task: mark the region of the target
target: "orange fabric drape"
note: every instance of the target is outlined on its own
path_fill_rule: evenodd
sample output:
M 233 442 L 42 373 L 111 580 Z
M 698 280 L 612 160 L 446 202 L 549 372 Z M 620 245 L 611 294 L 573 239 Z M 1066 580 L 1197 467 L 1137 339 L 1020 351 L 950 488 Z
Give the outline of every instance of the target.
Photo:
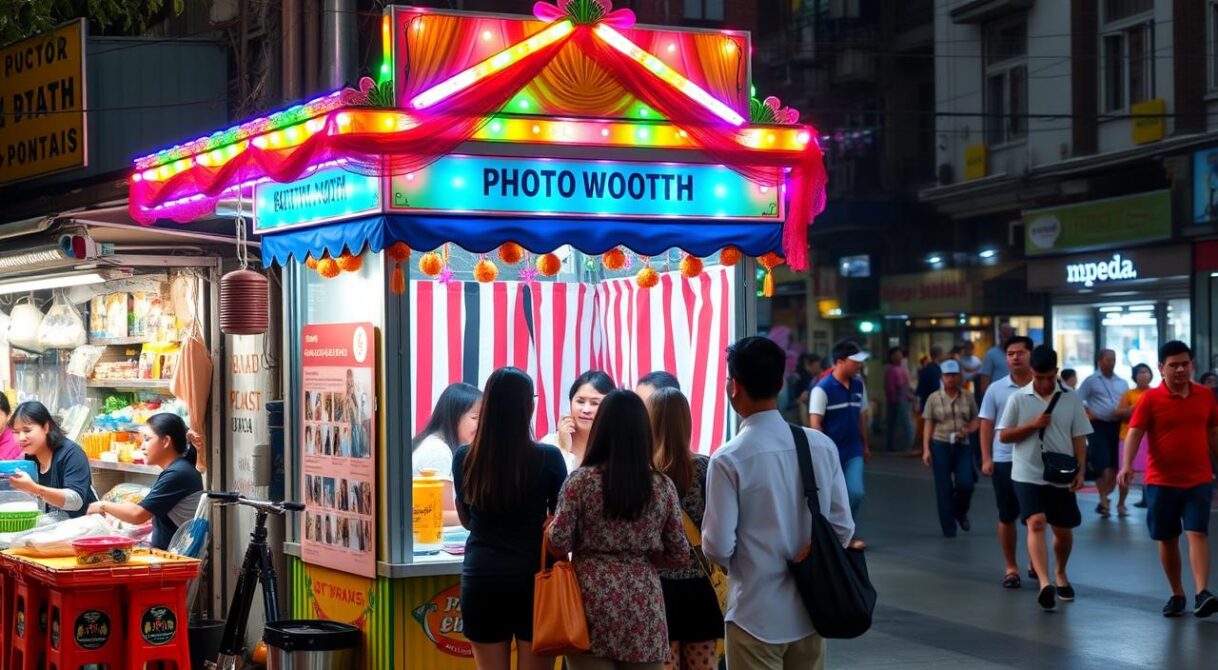
M 572 43 L 567 45 L 557 56 L 525 90 L 539 101 L 543 113 L 584 116 L 613 117 L 624 114 L 635 100 L 611 75 L 582 53 L 578 46 Z

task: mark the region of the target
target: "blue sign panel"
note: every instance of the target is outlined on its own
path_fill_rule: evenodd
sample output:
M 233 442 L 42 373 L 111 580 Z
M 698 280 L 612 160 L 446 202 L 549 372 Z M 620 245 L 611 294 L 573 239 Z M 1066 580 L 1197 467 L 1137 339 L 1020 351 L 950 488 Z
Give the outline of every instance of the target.
M 652 218 L 718 218 L 776 220 L 782 215 L 777 188 L 756 184 L 729 168 L 720 165 L 469 156 L 447 156 L 414 173 L 394 176 L 391 180 L 391 208 L 401 210 L 459 213 L 466 212 L 503 214 L 613 216 Z
M 1218 222 L 1218 147 L 1205 150 L 1194 152 L 1193 179 L 1193 223 L 1198 224 L 1205 224 Z
M 255 186 L 255 232 L 265 232 L 316 223 L 381 211 L 381 183 L 378 178 L 354 173 L 337 167 L 318 170 L 292 183 L 266 182 Z

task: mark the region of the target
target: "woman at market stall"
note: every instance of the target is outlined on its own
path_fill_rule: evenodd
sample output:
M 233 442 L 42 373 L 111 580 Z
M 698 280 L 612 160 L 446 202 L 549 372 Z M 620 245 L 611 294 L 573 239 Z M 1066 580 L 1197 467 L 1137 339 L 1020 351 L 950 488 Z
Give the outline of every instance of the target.
M 194 516 L 203 490 L 202 477 L 195 467 L 197 456 L 196 447 L 188 440 L 186 424 L 180 416 L 168 413 L 160 413 L 151 417 L 140 430 L 146 463 L 163 468 L 150 491 L 139 503 L 125 502 L 94 502 L 88 507 L 89 514 L 106 514 L 127 523 L 139 525 L 152 521 L 153 527 L 151 542 L 153 547 L 165 550 L 180 526 Z
M 38 467 L 37 482 L 24 472 L 19 472 L 11 476 L 9 481 L 12 488 L 40 498 L 49 507 L 48 511 L 61 510 L 71 518 L 83 516 L 91 503 L 97 500 L 87 456 L 79 445 L 66 437 L 45 406 L 36 400 L 18 404 L 9 422 L 26 459 L 34 461 Z
M 7 397 L 4 393 L 0 391 L 0 460 L 19 460 L 22 456 L 22 450 L 11 428 L 8 423 L 11 412 L 11 406 Z
M 581 465 L 586 452 L 590 431 L 604 397 L 616 388 L 613 381 L 605 372 L 593 370 L 581 374 L 569 389 L 570 410 L 568 415 L 560 418 L 556 432 L 549 434 L 542 438 L 542 442 L 559 447 L 563 453 L 569 473 Z
M 554 660 L 532 655 L 534 576 L 540 566 L 543 525 L 547 515 L 556 508 L 559 492 L 567 473 L 562 455 L 555 446 L 535 444 L 530 422 L 534 412 L 533 382 L 522 370 L 509 367 L 494 371 L 486 382 L 477 429 L 471 443 L 459 447 L 453 457 L 456 503 L 462 524 L 470 530 L 460 581 L 463 633 L 471 643 L 478 670 L 511 670 L 512 640 L 516 641 L 518 670 L 550 670 Z
M 724 637 L 724 622 L 715 591 L 692 551 L 680 567 L 658 570 L 663 593 L 671 654 L 666 666 L 666 670 L 710 670 L 718 665 L 716 641 Z M 685 396 L 676 388 L 660 388 L 647 399 L 654 445 L 654 462 L 656 470 L 667 476 L 676 488 L 682 510 L 696 529 L 701 527 L 706 505 L 705 492 L 710 458 L 704 455 L 691 453 L 692 418 L 690 406 Z
M 586 614 L 590 645 L 587 655 L 566 657 L 570 670 L 601 670 L 605 669 L 658 670 L 670 657 L 664 600 L 657 567 L 679 567 L 687 565 L 690 549 L 681 517 L 681 507 L 674 484 L 653 466 L 652 432 L 645 405 L 637 395 L 629 391 L 614 391 L 605 396 L 589 439 L 583 467 L 571 474 L 560 493 L 557 511 L 548 531 L 551 553 L 558 557 L 572 551 Z
M 443 500 L 444 507 L 443 522 L 445 527 L 460 524 L 456 509 L 453 488 L 453 455 L 457 448 L 472 442 L 478 426 L 482 392 L 474 386 L 464 383 L 456 383 L 447 387 L 441 394 L 426 427 L 413 439 L 412 450 L 413 476 L 420 477 L 425 469 L 433 472 L 444 481 Z

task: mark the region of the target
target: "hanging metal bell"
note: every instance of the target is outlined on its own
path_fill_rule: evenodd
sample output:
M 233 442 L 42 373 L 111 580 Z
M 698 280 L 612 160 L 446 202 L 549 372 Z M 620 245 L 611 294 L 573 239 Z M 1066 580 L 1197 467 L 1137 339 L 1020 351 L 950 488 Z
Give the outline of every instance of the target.
M 268 283 L 267 279 L 263 274 L 247 269 L 242 269 L 225 274 L 220 281 L 219 318 L 220 328 L 223 333 L 233 335 L 252 335 L 265 333 L 268 327 L 269 314 Z

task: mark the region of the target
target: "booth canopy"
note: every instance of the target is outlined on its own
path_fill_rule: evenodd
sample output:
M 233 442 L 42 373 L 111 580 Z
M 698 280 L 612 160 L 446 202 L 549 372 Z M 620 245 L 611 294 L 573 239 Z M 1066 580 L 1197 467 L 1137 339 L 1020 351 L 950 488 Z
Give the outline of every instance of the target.
M 318 227 L 313 234 L 297 231 L 274 232 L 266 238 L 277 260 L 341 243 L 352 252 L 401 239 L 416 248 L 433 248 L 449 241 L 478 252 L 512 241 L 541 253 L 568 243 L 590 254 L 621 244 L 641 254 L 677 247 L 701 256 L 731 244 L 752 255 L 780 250 L 794 270 L 806 267 L 807 227 L 824 206 L 825 170 L 815 128 L 795 124 L 798 115 L 773 99 L 752 100 L 748 110 L 709 94 L 707 80 L 728 81 L 732 75 L 698 77 L 675 41 L 659 56 L 638 46 L 648 31 L 634 28 L 630 10 L 611 10 L 606 0 L 560 0 L 559 5 L 536 4 L 536 20 L 497 18 L 413 8 L 396 8 L 385 16 L 386 54 L 399 54 L 426 39 L 434 61 L 453 60 L 448 68 L 385 64 L 380 85 L 365 79 L 358 90 L 348 89 L 137 160 L 131 183 L 131 216 L 141 222 L 165 218 L 186 222 L 213 212 L 222 197 L 242 196 L 257 181 L 294 182 L 322 165 L 341 164 L 346 171 L 385 179 L 413 174 L 454 153 L 499 156 L 512 144 L 517 155 L 599 158 L 606 152 L 638 152 L 633 161 L 645 161 L 657 151 L 689 156 L 688 162 L 724 165 L 752 183 L 779 192 L 786 220 L 760 220 L 651 218 L 611 220 L 598 212 L 585 219 L 545 217 L 518 219 L 392 214 L 393 205 L 382 203 L 385 215 Z M 593 69 L 654 115 L 646 120 L 617 116 L 530 114 L 509 107 L 524 90 L 568 72 L 575 88 L 578 66 Z M 470 41 L 493 35 L 479 23 L 492 20 L 508 46 L 476 63 Z M 723 33 L 723 50 L 749 54 L 748 42 L 737 33 Z M 705 56 L 691 61 L 706 68 Z M 574 52 L 582 61 L 567 62 Z

